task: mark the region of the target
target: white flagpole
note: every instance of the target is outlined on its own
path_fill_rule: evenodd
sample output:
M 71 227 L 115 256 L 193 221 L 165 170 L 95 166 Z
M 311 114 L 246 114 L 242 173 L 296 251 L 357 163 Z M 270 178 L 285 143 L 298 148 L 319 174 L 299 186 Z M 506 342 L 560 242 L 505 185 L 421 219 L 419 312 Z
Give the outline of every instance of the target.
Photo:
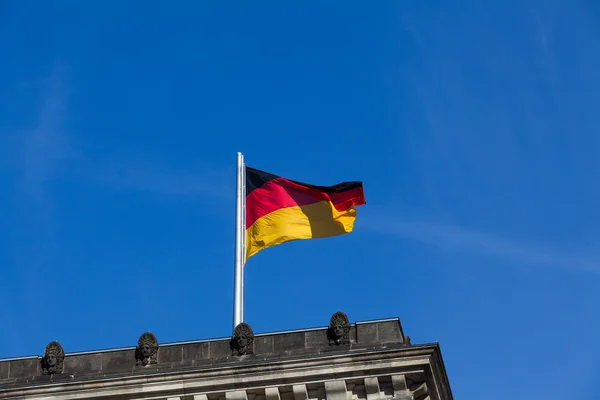
M 237 165 L 236 202 L 235 233 L 234 284 L 234 303 L 233 328 L 243 321 L 243 284 L 245 253 L 245 171 L 244 158 L 241 152 L 237 152 Z

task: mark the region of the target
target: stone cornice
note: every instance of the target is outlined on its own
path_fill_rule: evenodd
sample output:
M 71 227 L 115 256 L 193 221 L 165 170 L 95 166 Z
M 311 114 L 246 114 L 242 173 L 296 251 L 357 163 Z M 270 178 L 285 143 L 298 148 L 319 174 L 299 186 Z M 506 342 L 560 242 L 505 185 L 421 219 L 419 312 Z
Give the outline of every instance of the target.
M 402 374 L 423 373 L 437 381 L 446 381 L 438 344 L 418 346 L 357 350 L 275 360 L 267 360 L 254 356 L 246 356 L 237 363 L 194 367 L 177 371 L 133 373 L 129 376 L 108 376 L 86 380 L 41 383 L 18 388 L 13 387 L 0 392 L 0 399 L 53 399 L 60 400 L 90 398 L 88 399 L 104 399 L 117 398 L 121 399 L 162 398 L 189 396 L 201 393 L 227 392 L 284 385 L 303 384 L 336 380 L 353 379 Z M 442 395 L 440 399 L 451 398 Z
M 44 358 L 36 357 L 0 360 L 0 390 L 5 387 L 48 382 L 50 380 L 66 380 L 70 377 L 76 380 L 115 375 L 123 376 L 138 373 L 140 368 L 150 371 L 180 370 L 186 367 L 196 367 L 235 362 L 240 358 L 239 350 L 232 350 L 232 339 L 219 339 L 166 344 L 159 344 L 153 334 L 145 333 L 138 340 L 138 345 L 144 344 L 149 352 L 146 357 L 142 357 L 141 348 L 134 347 L 78 353 L 58 352 L 58 367 L 45 368 Z M 343 343 L 335 343 L 328 328 L 322 328 L 261 334 L 251 337 L 252 345 L 250 350 L 253 355 L 264 359 L 275 360 L 284 357 L 311 355 L 340 350 L 344 351 L 403 344 L 409 344 L 404 336 L 399 320 L 389 319 L 355 324 L 348 327 L 347 336 Z

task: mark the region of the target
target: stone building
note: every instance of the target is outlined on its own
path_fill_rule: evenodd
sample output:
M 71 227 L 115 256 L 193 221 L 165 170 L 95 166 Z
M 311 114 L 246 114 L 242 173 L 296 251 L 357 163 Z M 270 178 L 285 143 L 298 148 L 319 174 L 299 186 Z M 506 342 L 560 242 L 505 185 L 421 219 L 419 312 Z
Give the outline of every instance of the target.
M 58 399 L 144 399 L 177 400 L 374 400 L 378 399 L 451 400 L 452 395 L 438 344 L 413 344 L 403 332 L 399 319 L 391 319 L 350 323 L 344 313 L 338 312 L 332 316 L 327 327 L 255 335 L 249 325 L 239 324 L 231 338 L 163 344 L 150 332 L 142 334 L 133 347 L 89 352 L 65 353 L 58 341 L 49 343 L 41 356 L 0 360 L 0 399 Z

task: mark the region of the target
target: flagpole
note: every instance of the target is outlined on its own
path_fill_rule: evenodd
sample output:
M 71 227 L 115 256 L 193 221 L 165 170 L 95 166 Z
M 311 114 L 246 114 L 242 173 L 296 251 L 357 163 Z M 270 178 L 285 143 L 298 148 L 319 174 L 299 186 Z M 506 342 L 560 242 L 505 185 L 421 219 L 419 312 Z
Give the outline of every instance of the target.
M 241 238 L 241 255 L 242 253 L 241 271 L 241 318 L 240 322 L 244 322 L 244 280 L 246 253 L 246 175 L 245 160 L 242 154 L 242 165 L 241 172 L 242 180 L 241 178 L 242 185 L 241 189 L 242 209 L 242 217 L 240 226 Z
M 245 220 L 244 216 L 245 200 L 245 176 L 244 159 L 242 153 L 238 151 L 237 155 L 236 190 L 236 206 L 235 229 L 235 246 L 234 269 L 234 301 L 233 324 L 234 329 L 239 323 L 243 322 L 243 274 L 245 255 Z

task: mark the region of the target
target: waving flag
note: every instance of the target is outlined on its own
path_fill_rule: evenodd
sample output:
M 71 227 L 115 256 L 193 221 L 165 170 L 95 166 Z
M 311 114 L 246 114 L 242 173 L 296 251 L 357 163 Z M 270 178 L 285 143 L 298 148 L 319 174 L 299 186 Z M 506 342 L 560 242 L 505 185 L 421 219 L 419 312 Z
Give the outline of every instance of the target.
M 356 207 L 365 204 L 362 181 L 340 183 L 333 186 L 318 186 L 291 180 L 245 166 L 246 187 L 245 211 L 246 209 L 245 238 L 246 260 L 263 249 L 293 240 L 331 237 L 352 232 L 356 214 Z

